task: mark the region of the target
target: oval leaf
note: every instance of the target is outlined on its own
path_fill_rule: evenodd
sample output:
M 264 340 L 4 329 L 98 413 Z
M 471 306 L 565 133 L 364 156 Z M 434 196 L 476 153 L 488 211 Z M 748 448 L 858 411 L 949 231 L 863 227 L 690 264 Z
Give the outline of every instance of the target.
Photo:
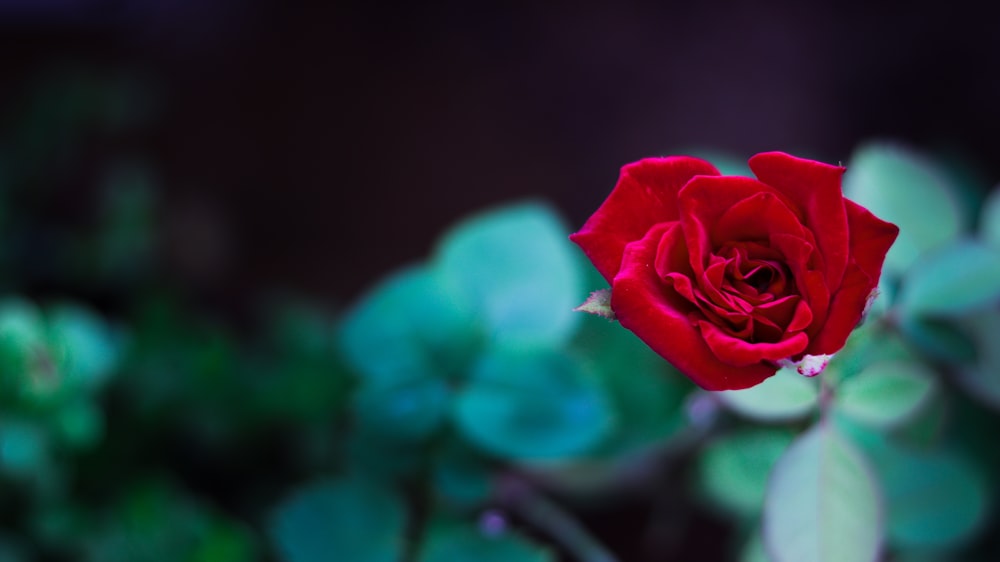
M 878 484 L 861 453 L 838 433 L 832 424 L 820 423 L 796 440 L 777 463 L 768 484 L 763 515 L 764 540 L 768 551 L 775 562 L 871 562 L 878 556 L 882 534 Z
M 760 421 L 771 422 L 793 420 L 805 416 L 816 406 L 819 393 L 816 381 L 798 374 L 794 369 L 783 368 L 759 385 L 744 390 L 722 391 L 713 393 L 730 409 L 746 417 Z
M 404 507 L 396 495 L 384 488 L 361 478 L 345 478 L 315 483 L 299 490 L 278 507 L 272 517 L 271 534 L 283 562 L 327 562 L 334 559 L 355 562 L 396 562 L 402 559 L 405 517 Z
M 417 266 L 399 271 L 382 281 L 364 297 L 345 317 L 339 336 L 339 342 L 345 358 L 369 384 L 388 386 L 402 381 L 448 375 L 463 370 L 476 345 L 476 334 L 470 319 L 453 305 L 452 300 L 426 268 Z
M 979 233 L 982 240 L 995 247 L 1000 248 L 1000 188 L 995 188 L 987 197 L 983 203 L 980 216 Z
M 902 147 L 884 143 L 876 143 L 861 147 L 852 156 L 843 180 L 843 191 L 848 198 L 867 208 L 878 217 L 900 227 L 899 237 L 886 256 L 885 270 L 897 274 L 905 272 L 926 251 L 940 247 L 956 237 L 962 229 L 960 208 L 946 177 L 923 157 Z
M 515 459 L 557 459 L 581 453 L 599 441 L 612 426 L 611 407 L 600 385 L 583 370 L 579 362 L 566 355 L 548 351 L 519 352 L 508 350 L 485 355 L 474 369 L 473 378 L 457 397 L 455 411 L 458 427 L 470 441 L 492 453 Z
M 910 452 L 894 446 L 883 450 L 879 464 L 879 471 L 884 483 L 888 509 L 888 537 L 895 545 L 912 548 L 945 548 L 958 546 L 970 538 L 984 524 L 988 511 L 987 498 L 991 495 L 980 475 L 963 458 L 947 453 Z
M 865 424 L 880 428 L 890 428 L 898 426 L 912 418 L 931 397 L 936 386 L 935 373 L 921 363 L 910 361 L 878 362 L 865 368 L 861 373 L 847 380 L 839 387 L 835 398 L 837 411 Z
M 767 480 L 773 466 L 792 442 L 792 435 L 788 431 L 763 429 L 759 428 L 739 431 L 711 442 L 702 452 L 698 460 L 700 481 L 707 494 L 717 503 L 741 515 L 754 516 L 759 513 L 763 505 Z
M 568 231 L 555 214 L 546 207 L 535 204 L 525 204 L 495 211 L 464 221 L 443 237 L 437 252 L 437 269 L 450 297 L 475 314 L 484 324 L 491 340 L 536 344 L 565 342 L 573 333 L 581 316 L 573 311 L 582 299 L 580 263 L 574 248 L 568 239 Z
M 977 361 L 973 365 L 963 366 L 958 371 L 958 382 L 965 387 L 970 395 L 995 409 L 1000 410 L 1000 345 L 997 345 L 996 335 L 1000 332 L 1000 311 L 989 311 L 963 319 L 963 325 L 967 328 L 967 332 L 975 339 Z
M 1000 300 L 1000 249 L 990 247 L 973 240 L 962 240 L 925 256 L 907 277 L 900 293 L 899 304 L 907 314 L 924 315 L 960 315 L 982 307 L 990 306 Z

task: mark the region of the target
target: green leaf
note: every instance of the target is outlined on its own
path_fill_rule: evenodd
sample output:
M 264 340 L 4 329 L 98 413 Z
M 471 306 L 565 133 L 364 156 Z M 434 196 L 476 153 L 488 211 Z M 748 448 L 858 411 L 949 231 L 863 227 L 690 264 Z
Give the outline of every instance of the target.
M 379 283 L 346 315 L 340 334 L 340 343 L 346 359 L 368 383 L 380 386 L 389 386 L 400 381 L 457 375 L 464 370 L 477 345 L 477 333 L 468 317 L 454 306 L 453 299 L 439 284 L 425 267 L 412 267 L 398 272 Z
M 924 257 L 907 277 L 899 295 L 899 304 L 906 313 L 913 315 L 961 315 L 982 307 L 991 306 L 1000 300 L 1000 249 L 992 248 L 973 240 L 959 240 Z
M 493 490 L 493 474 L 496 469 L 486 458 L 458 439 L 450 439 L 437 451 L 432 461 L 431 480 L 435 494 L 450 505 L 460 508 L 472 508 L 487 502 Z
M 751 517 L 759 514 L 764 503 L 765 490 L 771 469 L 793 440 L 792 434 L 785 430 L 755 428 L 740 430 L 712 441 L 702 451 L 697 462 L 700 484 L 713 501 L 740 515 Z
M 926 404 L 933 394 L 937 386 L 935 373 L 923 364 L 913 361 L 875 362 L 856 376 L 846 381 L 837 389 L 835 406 L 837 411 L 854 419 L 872 426 L 886 429 L 898 426 L 908 421 Z
M 42 471 L 50 461 L 50 455 L 48 438 L 42 428 L 26 420 L 12 419 L 0 420 L 0 470 L 12 476 L 21 478 L 33 476 Z
M 742 415 L 755 420 L 767 422 L 787 421 L 803 417 L 813 410 L 817 403 L 819 392 L 816 380 L 799 375 L 793 368 L 783 368 L 759 385 L 747 389 L 730 391 L 721 391 L 713 393 L 730 409 Z
M 377 432 L 395 436 L 407 440 L 422 440 L 432 435 L 447 418 L 450 408 L 451 392 L 446 382 L 439 378 L 425 378 L 413 380 L 403 381 L 390 386 L 365 385 L 355 396 L 354 409 L 355 417 L 363 427 Z
M 103 385 L 113 373 L 121 359 L 123 346 L 120 334 L 115 334 L 104 321 L 88 309 L 73 304 L 65 304 L 52 308 L 48 314 L 48 331 L 54 356 L 69 384 L 75 387 L 94 389 Z
M 417 562 L 445 562 L 466 561 L 487 562 L 555 562 L 556 558 L 552 553 L 511 532 L 507 532 L 498 536 L 490 536 L 469 525 L 442 525 L 432 529 L 417 558 Z
M 966 364 L 975 363 L 977 352 L 973 336 L 967 333 L 962 325 L 950 319 L 908 316 L 901 319 L 899 326 L 902 333 L 926 356 L 932 359 L 953 364 Z
M 982 205 L 979 227 L 979 233 L 982 240 L 996 248 L 1000 248 L 1000 188 L 995 188 L 986 198 Z
M 843 180 L 843 190 L 846 196 L 869 210 L 882 219 L 900 226 L 900 234 L 886 257 L 885 269 L 892 274 L 901 274 L 907 271 L 924 252 L 941 247 L 958 236 L 962 229 L 960 208 L 946 176 L 931 163 L 918 154 L 902 147 L 885 143 L 872 143 L 859 148 L 852 156 Z
M 450 297 L 477 316 L 487 331 L 489 340 L 532 345 L 564 343 L 572 336 L 581 315 L 572 312 L 582 298 L 580 262 L 575 249 L 568 240 L 568 231 L 554 213 L 546 207 L 538 204 L 522 204 L 483 214 L 461 223 L 444 236 L 437 250 L 435 264 Z
M 960 320 L 962 324 L 975 341 L 977 359 L 974 364 L 961 366 L 957 371 L 957 380 L 967 391 L 970 396 L 1000 411 L 1000 345 L 997 345 L 997 335 L 1000 331 L 1000 311 L 989 310 Z
M 888 508 L 888 535 L 893 544 L 905 547 L 934 548 L 953 548 L 961 545 L 983 527 L 988 510 L 989 491 L 981 476 L 961 457 L 945 452 L 911 452 L 895 446 L 882 449 L 878 464 L 881 479 L 884 484 Z
M 757 528 L 751 535 L 749 539 L 745 544 L 740 554 L 739 562 L 772 562 L 766 551 L 761 530 Z
M 684 398 L 693 386 L 669 364 L 631 333 L 620 326 L 597 317 L 585 317 L 573 345 L 574 354 L 592 368 L 604 387 L 614 412 L 615 426 L 593 454 L 598 456 L 617 460 L 628 454 L 660 444 L 677 434 L 685 425 Z
M 328 562 L 333 559 L 348 562 L 396 562 L 402 558 L 406 514 L 403 505 L 394 493 L 369 481 L 356 477 L 347 477 L 314 483 L 299 490 L 281 504 L 273 514 L 270 529 L 272 538 L 283 562 Z
M 571 356 L 546 350 L 522 351 L 501 349 L 483 357 L 475 366 L 472 379 L 458 395 L 455 406 L 455 416 L 460 430 L 469 440 L 485 450 L 503 457 L 524 460 L 552 460 L 580 454 L 592 447 L 611 429 L 613 423 L 610 405 L 602 388 Z
M 882 537 L 881 507 L 879 503 L 880 491 L 866 460 L 854 446 L 840 435 L 832 424 L 820 423 L 798 438 L 789 448 L 775 466 L 767 488 L 763 517 L 764 540 L 768 551 L 775 562 L 869 562 L 877 558 Z

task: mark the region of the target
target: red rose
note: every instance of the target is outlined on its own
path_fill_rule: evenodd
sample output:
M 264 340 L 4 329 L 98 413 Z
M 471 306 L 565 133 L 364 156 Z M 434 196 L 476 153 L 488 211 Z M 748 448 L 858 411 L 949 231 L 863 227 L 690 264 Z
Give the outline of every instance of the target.
M 647 158 L 624 167 L 612 193 L 580 231 L 571 236 L 611 285 L 611 307 L 620 322 L 705 390 L 739 389 L 754 386 L 775 373 L 779 365 L 796 363 L 803 374 L 812 375 L 822 370 L 830 356 L 839 351 L 861 318 L 868 299 L 877 285 L 885 255 L 898 233 L 898 228 L 843 197 L 841 187 L 842 168 L 774 152 L 754 155 L 748 163 L 758 179 L 721 175 L 710 163 L 691 157 Z

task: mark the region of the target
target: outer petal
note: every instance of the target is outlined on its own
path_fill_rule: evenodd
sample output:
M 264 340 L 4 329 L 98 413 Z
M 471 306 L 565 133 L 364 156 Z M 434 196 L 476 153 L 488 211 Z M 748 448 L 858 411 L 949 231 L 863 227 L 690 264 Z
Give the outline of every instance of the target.
M 651 348 L 666 359 L 698 385 L 709 390 L 726 390 L 747 388 L 758 384 L 776 372 L 775 367 L 761 363 L 740 367 L 725 364 L 716 357 L 708 346 L 697 327 L 687 318 L 693 307 L 686 299 L 667 290 L 653 267 L 660 241 L 666 231 L 674 225 L 668 224 L 651 228 L 645 237 L 632 243 L 626 248 L 620 269 L 612 284 L 612 307 L 620 323 L 633 332 Z
M 853 261 L 847 268 L 841 287 L 832 297 L 829 309 L 829 315 L 819 332 L 814 335 L 806 352 L 811 355 L 827 354 L 832 355 L 842 348 L 850 334 L 860 321 L 869 294 L 877 284 Z
M 832 288 L 839 286 L 848 263 L 849 247 L 848 221 L 841 186 L 841 177 L 845 168 L 798 158 L 779 152 L 770 152 L 756 155 L 749 160 L 749 167 L 761 181 L 782 192 L 802 211 L 804 224 L 816 235 L 818 248 L 825 260 L 827 286 Z
M 898 235 L 899 229 L 896 225 L 880 220 L 866 209 L 849 200 L 845 200 L 845 204 L 850 232 L 850 251 L 851 257 L 866 274 L 877 284 L 886 254 Z
M 678 220 L 677 193 L 692 178 L 699 175 L 719 175 L 718 170 L 707 161 L 691 157 L 679 156 L 663 158 L 647 158 L 623 167 L 618 182 L 609 196 L 578 232 L 570 236 L 571 240 L 579 245 L 598 270 L 610 283 L 619 270 L 626 245 L 643 237 L 655 224 Z

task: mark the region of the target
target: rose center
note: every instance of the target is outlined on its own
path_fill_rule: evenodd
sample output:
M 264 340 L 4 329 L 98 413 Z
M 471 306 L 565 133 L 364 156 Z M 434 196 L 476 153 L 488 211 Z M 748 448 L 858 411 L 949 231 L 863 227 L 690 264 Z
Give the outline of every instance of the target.
M 769 288 L 775 279 L 775 271 L 770 267 L 759 267 L 744 278 L 744 281 L 759 292 L 764 292 Z

